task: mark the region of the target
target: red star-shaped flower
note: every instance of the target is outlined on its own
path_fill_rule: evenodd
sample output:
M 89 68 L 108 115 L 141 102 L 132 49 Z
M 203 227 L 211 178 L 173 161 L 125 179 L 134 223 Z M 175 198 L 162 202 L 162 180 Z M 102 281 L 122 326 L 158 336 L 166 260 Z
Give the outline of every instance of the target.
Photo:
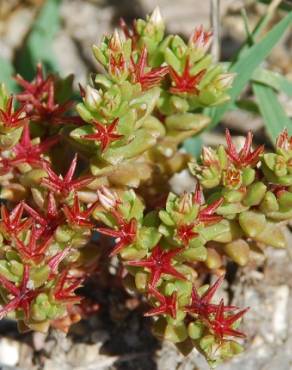
M 167 66 L 163 67 L 151 68 L 147 66 L 147 55 L 148 53 L 145 45 L 142 50 L 141 54 L 137 63 L 134 62 L 133 58 L 131 59 L 132 67 L 133 72 L 132 77 L 134 83 L 140 83 L 143 90 L 147 90 L 155 86 L 159 85 L 162 79 L 167 75 L 169 70 Z M 144 72 L 146 68 L 149 72 Z
M 218 222 L 222 220 L 222 216 L 214 214 L 217 210 L 222 204 L 224 200 L 225 199 L 221 198 L 209 205 L 200 209 L 199 213 L 197 217 L 198 221 L 204 223 L 205 225 Z
M 174 86 L 170 88 L 170 92 L 174 93 L 175 94 L 186 93 L 193 94 L 197 95 L 199 93 L 198 86 L 203 77 L 204 77 L 206 70 L 203 70 L 198 73 L 197 74 L 192 76 L 190 73 L 190 65 L 189 58 L 187 58 L 186 61 L 183 73 L 180 76 L 171 66 L 169 72 Z
M 80 189 L 80 188 L 84 187 L 90 183 L 94 179 L 90 176 L 86 176 L 72 181 L 76 169 L 77 163 L 77 154 L 76 154 L 64 178 L 62 176 L 58 176 L 50 167 L 48 164 L 44 164 L 44 167 L 48 175 L 49 176 L 42 179 L 41 184 L 43 185 L 53 192 L 60 194 L 64 196 L 68 196 L 71 191 Z
M 18 252 L 19 252 L 23 259 L 37 263 L 43 258 L 45 253 L 49 247 L 52 241 L 53 236 L 49 236 L 48 238 L 39 240 L 39 234 L 35 225 L 33 225 L 31 229 L 30 234 L 29 240 L 26 244 L 22 241 L 16 237 L 14 239 L 14 243 Z
M 91 123 L 95 126 L 96 132 L 93 134 L 84 135 L 82 138 L 89 140 L 92 140 L 100 142 L 100 146 L 101 152 L 103 152 L 107 150 L 111 143 L 122 138 L 124 136 L 117 133 L 116 130 L 119 120 L 119 118 L 116 118 L 112 123 L 107 126 L 102 124 L 96 120 Z
M 184 225 L 180 225 L 177 229 L 176 233 L 178 238 L 180 239 L 184 246 L 188 246 L 190 241 L 191 240 L 199 235 L 196 231 L 193 230 L 195 225 L 193 222 L 192 224 Z
M 130 261 L 126 263 L 130 266 L 137 266 L 146 268 L 150 270 L 151 276 L 149 285 L 155 287 L 157 284 L 161 276 L 164 274 L 170 275 L 178 279 L 185 280 L 184 275 L 176 270 L 172 265 L 172 259 L 178 254 L 183 251 L 183 248 L 179 248 L 171 250 L 166 250 L 162 249 L 158 244 L 156 247 L 152 249 L 151 254 L 148 258 L 140 261 Z
M 128 222 L 121 217 L 117 212 L 113 212 L 117 220 L 119 230 L 115 230 L 107 228 L 96 228 L 100 233 L 116 238 L 116 243 L 110 255 L 113 256 L 119 253 L 123 249 L 131 244 L 135 241 L 137 233 L 137 220 L 133 218 Z
M 37 65 L 36 78 L 31 82 L 25 80 L 19 75 L 16 76 L 15 79 L 18 83 L 24 90 L 17 95 L 18 100 L 26 104 L 31 103 L 32 99 L 36 99 L 41 100 L 48 94 L 49 81 L 52 80 L 52 75 L 45 78 L 43 72 L 42 66 L 40 63 Z
M 1 216 L 0 229 L 9 239 L 16 236 L 21 232 L 29 228 L 32 223 L 32 220 L 28 218 L 23 220 L 22 217 L 24 209 L 24 203 L 20 202 L 9 214 L 8 209 L 3 204 L 1 207 Z
M 160 305 L 159 306 L 152 309 L 145 313 L 144 316 L 148 317 L 151 316 L 161 315 L 165 314 L 171 316 L 172 318 L 176 318 L 177 306 L 177 295 L 175 291 L 171 296 L 166 296 L 162 295 L 158 290 L 151 286 L 149 288 L 149 293 L 155 297 L 160 303 Z
M 60 104 L 55 101 L 55 81 L 52 75 L 50 75 L 45 79 L 41 64 L 37 64 L 37 69 L 36 78 L 31 82 L 24 80 L 19 74 L 15 78 L 20 85 L 25 90 L 17 95 L 17 99 L 24 104 L 24 108 L 32 121 L 39 122 L 47 122 L 53 125 L 57 125 L 67 123 L 83 124 L 82 118 L 74 116 L 75 117 L 66 116 L 65 113 L 71 109 L 75 102 L 70 101 Z
M 10 159 L 6 158 L 0 157 L 0 175 L 5 175 L 12 171 L 13 169 L 13 167 L 11 163 L 10 164 Z
M 248 132 L 243 148 L 238 152 L 237 151 L 234 144 L 233 145 L 232 139 L 230 133 L 228 129 L 226 129 L 227 154 L 231 162 L 235 165 L 239 167 L 254 166 L 259 162 L 259 156 L 263 153 L 264 149 L 264 145 L 259 146 L 258 148 L 253 151 L 251 150 L 253 135 L 251 131 Z
M 65 219 L 63 214 L 59 210 L 57 206 L 56 201 L 52 192 L 48 192 L 46 211 L 42 214 L 36 210 L 26 204 L 24 206 L 26 211 L 33 219 L 38 226 L 37 231 L 37 235 L 45 238 L 49 237 L 53 235 L 58 226 L 64 223 Z
M 57 282 L 54 291 L 54 298 L 58 301 L 60 301 L 64 303 L 79 303 L 81 299 L 81 297 L 75 295 L 74 292 L 77 288 L 79 288 L 82 283 L 83 279 L 78 277 L 72 276 L 70 274 L 68 270 L 64 270 L 61 274 L 59 278 L 57 278 Z
M 65 114 L 73 107 L 74 103 L 73 101 L 68 101 L 62 104 L 57 103 L 55 100 L 55 87 L 54 82 L 51 78 L 48 82 L 47 93 L 47 98 L 43 100 L 40 100 L 31 95 L 30 101 L 34 109 L 30 114 L 30 119 L 35 122 L 47 122 L 53 125 L 70 124 L 82 124 L 83 122 L 80 117 L 72 116 L 66 116 Z
M 197 216 L 197 220 L 205 224 L 210 224 L 218 222 L 222 220 L 222 216 L 216 215 L 215 213 L 222 204 L 224 200 L 223 197 L 215 201 L 209 205 L 200 208 L 199 212 Z M 201 185 L 197 183 L 193 198 L 193 200 L 196 204 L 201 205 L 203 202 L 204 197 Z
M 33 299 L 35 298 L 39 291 L 37 290 L 32 290 L 28 288 L 29 276 L 29 265 L 24 265 L 22 281 L 19 287 L 14 284 L 5 278 L 4 276 L 0 275 L 0 283 L 13 297 L 10 302 L 3 306 L 0 310 L 0 319 L 2 318 L 10 312 L 18 309 L 22 309 L 27 319 L 29 316 L 30 305 Z
M 198 292 L 195 287 L 193 287 L 191 299 L 191 304 L 185 307 L 185 311 L 189 313 L 199 315 L 200 317 L 208 319 L 210 314 L 212 314 L 216 312 L 218 308 L 218 305 L 210 303 L 215 293 L 221 285 L 224 279 L 224 275 L 221 275 L 212 286 L 210 286 L 206 292 L 200 296 Z M 230 311 L 235 309 L 238 307 L 232 306 L 225 306 L 223 311 Z
M 244 309 L 240 311 L 235 314 L 225 314 L 225 309 L 223 299 L 222 299 L 216 310 L 214 319 L 209 321 L 209 326 L 213 333 L 221 340 L 227 337 L 239 337 L 244 338 L 245 334 L 239 331 L 232 328 L 232 325 L 244 315 L 249 309 L 249 308 Z
M 15 157 L 9 161 L 11 165 L 16 165 L 22 163 L 36 164 L 39 165 L 43 162 L 42 154 L 47 151 L 59 141 L 59 137 L 57 136 L 52 137 L 45 140 L 42 143 L 33 145 L 31 141 L 29 127 L 27 123 L 24 127 L 21 139 L 19 143 L 13 148 L 13 152 L 15 153 Z
M 7 100 L 5 111 L 4 109 L 0 109 L 0 122 L 4 127 L 9 128 L 16 128 L 22 126 L 23 126 L 28 122 L 28 118 L 25 111 L 25 107 L 23 106 L 17 110 L 15 111 L 14 112 L 13 101 L 13 96 L 12 96 Z
M 223 202 L 223 198 L 221 198 L 207 206 L 201 207 L 200 208 L 195 221 L 189 224 L 183 224 L 178 226 L 176 232 L 177 236 L 185 246 L 188 246 L 190 241 L 191 240 L 200 234 L 194 228 L 200 223 L 204 223 L 202 224 L 207 225 L 218 222 L 222 220 L 221 216 L 215 214 L 216 210 L 220 207 Z M 200 206 L 203 202 L 203 195 L 201 186 L 197 183 L 196 189 L 194 193 L 193 199 L 192 199 L 194 203 Z M 182 212 L 188 206 L 186 206 L 188 198 L 184 198 L 186 199 L 182 203 L 181 208 Z
M 74 225 L 80 227 L 92 228 L 94 225 L 88 220 L 90 216 L 98 204 L 98 202 L 96 202 L 92 205 L 83 211 L 81 211 L 78 196 L 75 192 L 74 197 L 74 202 L 72 207 L 67 207 L 69 206 L 65 204 L 63 207 L 63 211 L 67 219 L 68 224 L 70 225 Z

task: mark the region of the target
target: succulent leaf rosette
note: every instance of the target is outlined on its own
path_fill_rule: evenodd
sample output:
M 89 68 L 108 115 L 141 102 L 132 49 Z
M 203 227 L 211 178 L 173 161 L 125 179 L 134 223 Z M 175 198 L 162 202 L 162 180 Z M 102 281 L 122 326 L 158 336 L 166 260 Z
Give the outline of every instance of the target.
M 83 101 L 77 107 L 78 112 L 88 124 L 72 131 L 71 136 L 91 157 L 91 170 L 94 175 L 106 176 L 113 184 L 132 186 L 133 182 L 139 184 L 152 177 L 153 168 L 146 165 L 149 161 L 149 156 L 160 158 L 160 172 L 164 172 L 169 157 L 181 158 L 182 154 L 177 152 L 178 145 L 191 136 L 198 134 L 208 125 L 210 118 L 202 114 L 202 108 L 220 104 L 228 100 L 227 90 L 231 86 L 233 75 L 225 73 L 221 64 L 214 64 L 208 50 L 212 35 L 201 27 L 195 30 L 187 44 L 177 35 L 164 36 L 165 25 L 158 9 L 144 21 L 140 19 L 134 22 L 131 29 L 122 21 L 121 30 L 117 30 L 110 36 L 105 36 L 100 45 L 93 47 L 94 56 L 104 69 L 106 74 L 97 74 L 92 80 L 92 84 L 82 89 Z M 123 176 L 118 179 L 114 174 L 118 167 L 123 166 L 124 161 L 137 168 L 132 170 L 128 179 Z M 143 166 L 143 178 L 138 170 Z

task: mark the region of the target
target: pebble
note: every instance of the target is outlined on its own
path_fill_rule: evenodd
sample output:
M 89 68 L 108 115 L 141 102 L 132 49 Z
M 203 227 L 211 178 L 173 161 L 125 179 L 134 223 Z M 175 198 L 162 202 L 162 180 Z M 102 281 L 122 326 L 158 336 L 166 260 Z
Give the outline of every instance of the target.
M 63 76 L 67 76 L 74 73 L 74 87 L 76 91 L 78 88 L 78 83 L 84 86 L 87 83 L 88 71 L 84 62 L 81 58 L 78 49 L 73 40 L 66 31 L 60 31 L 55 37 L 53 45 L 53 49 L 57 57 L 57 61 L 60 68 Z M 63 58 L 65 54 L 68 57 Z
M 100 41 L 103 35 L 112 31 L 113 29 L 111 24 L 113 16 L 113 8 L 109 6 L 101 7 L 97 7 L 96 5 L 86 1 L 80 0 L 63 0 L 61 7 L 61 13 L 65 27 L 73 39 L 77 41 L 80 47 L 80 50 L 85 58 L 92 63 L 92 66 L 97 64 L 92 55 L 92 45 Z
M 19 360 L 19 349 L 20 345 L 17 341 L 6 338 L 1 338 L 0 341 L 0 360 L 3 365 L 14 366 L 18 364 Z
M 46 334 L 39 332 L 34 332 L 32 336 L 33 342 L 33 346 L 36 351 L 39 351 L 44 348 L 45 342 L 46 342 L 47 334 Z
M 287 318 L 288 311 L 289 287 L 286 285 L 281 285 L 276 287 L 275 292 L 273 299 L 275 303 L 275 309 L 273 314 L 272 323 L 273 330 L 276 335 L 276 339 L 278 343 L 279 343 L 285 339 L 287 334 L 287 326 L 288 316 Z
M 189 192 L 194 191 L 195 186 L 196 182 L 193 176 L 191 176 L 188 170 L 184 170 L 179 173 L 173 175 L 169 182 L 171 187 L 171 189 L 174 193 L 178 194 L 182 194 L 184 192 Z
M 35 12 L 30 8 L 23 7 L 16 10 L 12 13 L 7 22 L 5 22 L 5 29 L 3 24 L 2 34 L 3 33 L 2 39 L 3 38 L 11 48 L 16 48 L 20 46 L 24 38 L 28 31 L 33 20 Z

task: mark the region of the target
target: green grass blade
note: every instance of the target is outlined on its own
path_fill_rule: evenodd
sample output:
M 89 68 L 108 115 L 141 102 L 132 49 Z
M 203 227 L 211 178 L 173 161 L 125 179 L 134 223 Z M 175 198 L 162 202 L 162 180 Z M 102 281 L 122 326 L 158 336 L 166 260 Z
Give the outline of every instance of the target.
M 284 0 L 279 6 L 280 9 L 283 10 L 288 11 L 292 11 L 292 7 L 291 0 Z M 260 2 L 268 5 L 270 4 L 272 0 L 257 0 Z
M 0 84 L 3 83 L 4 83 L 7 88 L 9 92 L 16 92 L 17 90 L 17 86 L 16 82 L 12 79 L 12 76 L 15 74 L 14 69 L 11 63 L 5 59 L 1 57 L 0 58 Z
M 259 109 L 262 116 L 266 125 L 266 128 L 272 142 L 274 142 L 275 139 L 284 128 L 287 128 L 290 134 L 292 134 L 292 121 L 289 119 L 280 103 L 279 103 L 276 92 L 270 87 L 262 84 L 257 83 L 253 83 L 252 85 L 255 96 L 258 103 Z
M 247 13 L 244 7 L 241 11 L 241 15 L 243 20 L 245 32 L 246 34 L 246 40 L 244 44 L 244 46 L 250 47 L 251 46 L 254 44 L 254 36 L 253 32 L 250 32 L 250 30 L 248 18 Z
M 250 47 L 240 59 L 231 66 L 230 71 L 237 74 L 232 87 L 229 92 L 231 98 L 229 102 L 220 107 L 212 108 L 205 111 L 212 119 L 211 128 L 217 125 L 226 111 L 230 108 L 251 78 L 256 69 L 267 57 L 274 46 L 280 39 L 285 31 L 292 24 L 292 13 L 283 18 L 260 42 Z
M 276 72 L 267 70 L 262 68 L 257 68 L 259 69 L 256 69 L 252 77 L 252 81 L 260 83 L 269 86 L 278 91 L 280 91 L 284 93 L 288 96 L 292 97 L 292 81 L 290 81 L 282 75 Z
M 37 17 L 28 36 L 24 47 L 20 52 L 16 60 L 16 70 L 27 79 L 32 79 L 35 72 L 35 67 L 38 62 L 42 62 L 46 70 L 53 71 L 58 71 L 58 65 L 52 47 L 53 40 L 60 26 L 59 8 L 60 6 L 61 0 L 46 0 Z
M 249 31 L 249 25 L 246 12 L 244 8 L 241 12 L 241 13 L 243 20 L 244 26 L 246 33 L 246 40 L 240 48 L 238 52 L 236 54 L 232 61 L 232 65 L 233 64 L 243 56 L 255 42 L 257 38 L 265 27 L 266 27 L 271 18 L 273 14 L 273 13 L 269 7 L 266 13 L 266 14 L 261 17 L 254 28 L 252 32 Z

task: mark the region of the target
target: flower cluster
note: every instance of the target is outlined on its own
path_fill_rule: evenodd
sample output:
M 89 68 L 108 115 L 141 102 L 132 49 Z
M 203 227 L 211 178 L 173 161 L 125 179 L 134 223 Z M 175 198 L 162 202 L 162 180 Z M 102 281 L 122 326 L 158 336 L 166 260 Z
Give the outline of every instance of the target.
M 148 165 L 148 156 L 154 152 L 159 162 L 159 169 L 162 177 L 167 170 L 167 163 L 174 157 L 179 162 L 184 162 L 185 155 L 177 151 L 178 146 L 187 138 L 201 132 L 208 124 L 210 120 L 207 116 L 194 112 L 200 109 L 220 104 L 228 100 L 227 91 L 231 84 L 234 75 L 225 73 L 222 65 L 213 63 L 212 58 L 208 51 L 212 34 L 201 27 L 196 28 L 187 44 L 177 35 L 165 35 L 165 26 L 158 8 L 145 20 L 137 19 L 130 28 L 121 20 L 121 30 L 116 30 L 111 36 L 105 36 L 99 46 L 93 46 L 93 52 L 96 59 L 105 70 L 105 74 L 97 74 L 94 78 L 92 84 L 82 89 L 83 101 L 77 107 L 79 114 L 88 124 L 73 130 L 70 135 L 91 159 L 91 170 L 94 175 L 101 175 L 105 174 L 111 185 L 138 187 L 147 180 L 152 180 L 153 167 Z M 131 169 L 128 176 L 116 176 L 126 160 Z
M 77 165 L 77 154 L 73 159 L 65 175 L 61 176 L 52 169 L 53 150 L 57 150 L 58 143 L 62 140 L 61 132 L 55 126 L 83 121 L 73 116 L 64 116 L 65 111 L 74 104 L 71 100 L 59 104 L 55 98 L 63 82 L 56 83 L 56 77 L 50 76 L 45 79 L 42 70 L 38 65 L 35 81 L 27 82 L 19 76 L 15 78 L 25 90 L 15 97 L 8 95 L 4 87 L 1 88 L 0 99 L 0 123 L 2 140 L 0 146 L 1 170 L 1 199 L 8 204 L 1 204 L 0 233 L 0 265 L 1 301 L 0 317 L 9 316 L 18 320 L 20 330 L 31 329 L 45 331 L 51 325 L 67 316 L 73 304 L 79 303 L 81 298 L 74 292 L 80 286 L 88 273 L 80 263 L 83 253 L 79 249 L 87 244 L 91 236 L 90 217 L 98 203 L 82 201 L 78 191 L 84 189 L 93 179 L 91 175 L 74 177 Z M 14 108 L 15 100 L 19 101 L 19 108 Z M 67 330 L 64 324 L 62 329 Z
M 286 130 L 280 134 L 276 144 L 276 153 L 264 153 L 264 147 L 260 146 L 253 151 L 252 147 L 252 132 L 248 133 L 243 146 L 240 150 L 236 150 L 228 130 L 226 130 L 226 148 L 220 145 L 216 151 L 209 148 L 204 148 L 200 160 L 191 162 L 189 168 L 196 177 L 201 185 L 206 191 L 208 203 L 208 197 L 213 200 L 217 198 L 224 199 L 217 213 L 224 217 L 229 226 L 229 231 L 220 242 L 226 243 L 223 248 L 227 255 L 240 265 L 244 265 L 248 262 L 250 249 L 249 244 L 256 242 L 262 245 L 269 245 L 280 248 L 285 247 L 286 242 L 283 226 L 280 221 L 289 220 L 291 216 L 290 205 L 290 188 L 288 184 L 284 186 L 285 179 L 289 176 L 287 170 L 281 175 L 277 170 L 276 161 L 286 166 L 284 158 L 289 158 L 289 138 Z
M 267 172 L 266 163 L 268 157 L 284 155 L 288 158 L 291 140 L 285 130 L 277 139 L 276 154 L 264 152 L 264 146 L 252 149 L 252 133 L 248 133 L 242 148 L 237 149 L 227 129 L 226 134 L 226 147 L 220 146 L 216 149 L 204 148 L 200 160 L 190 162 L 189 167 L 191 171 L 197 178 L 197 185 L 194 193 L 169 194 L 164 208 L 159 207 L 145 214 L 140 199 L 131 191 L 120 197 L 108 191 L 103 198 L 104 212 L 95 212 L 94 217 L 98 220 L 106 223 L 109 228 L 98 228 L 99 232 L 117 238 L 111 254 L 118 254 L 126 267 L 133 282 L 129 286 L 135 285 L 137 290 L 144 294 L 152 308 L 144 315 L 160 317 L 154 324 L 153 330 L 158 337 L 172 340 L 183 351 L 195 347 L 204 354 L 212 366 L 240 352 L 242 347 L 233 338 L 243 338 L 244 334 L 237 329 L 240 318 L 246 313 L 247 309 L 240 310 L 236 307 L 225 305 L 222 299 L 218 304 L 211 302 L 215 292 L 223 282 L 223 276 L 219 277 L 213 285 L 197 287 L 203 271 L 209 270 L 218 273 L 223 270 L 227 258 L 242 266 L 248 263 L 250 255 L 250 245 L 261 247 L 269 245 L 282 249 L 286 244 L 283 222 L 291 219 L 290 187 L 281 185 L 281 179 L 273 182 L 271 172 Z
M 199 272 L 204 264 L 210 269 L 214 270 L 221 266 L 222 262 L 219 252 L 210 247 L 211 243 L 218 240 L 229 231 L 228 225 L 221 215 L 216 214 L 224 202 L 222 198 L 208 205 L 204 204 L 202 191 L 198 185 L 194 193 L 187 193 L 180 196 L 171 193 L 167 199 L 166 208 L 145 214 L 143 204 L 133 191 L 124 192 L 120 197 L 106 189 L 102 190 L 103 195 L 100 199 L 104 209 L 99 209 L 92 214 L 94 218 L 105 223 L 108 227 L 100 227 L 96 229 L 101 233 L 115 238 L 115 243 L 112 248 L 111 255 L 119 255 L 128 272 L 127 279 L 129 286 L 135 285 L 137 290 L 144 294 L 152 307 L 144 316 L 158 316 L 159 318 L 154 324 L 153 331 L 157 336 L 170 340 L 184 348 L 196 348 L 205 354 L 210 364 L 215 364 L 241 351 L 241 346 L 233 340 L 234 336 L 241 338 L 245 335 L 236 329 L 240 318 L 244 315 L 247 309 L 241 310 L 234 306 L 225 305 L 222 299 L 218 305 L 212 302 L 213 297 L 223 281 L 224 275 L 220 276 L 212 286 L 204 285 L 198 288 L 199 280 Z
M 76 163 L 75 157 L 64 179 L 56 175 L 47 162 L 44 168 L 47 173 L 35 188 L 31 187 L 31 195 L 26 201 L 22 201 L 10 211 L 5 204 L 1 206 L 0 234 L 1 238 L 0 280 L 3 288 L 1 292 L 2 301 L 1 317 L 8 314 L 17 319 L 23 329 L 46 330 L 51 323 L 66 316 L 67 311 L 72 304 L 80 302 L 80 297 L 76 296 L 74 292 L 82 283 L 87 273 L 80 268 L 80 260 L 83 252 L 78 249 L 87 244 L 90 238 L 92 225 L 90 221 L 90 217 L 98 203 L 88 206 L 79 200 L 77 190 L 86 185 L 89 180 L 83 178 L 72 180 Z M 66 185 L 66 190 L 60 185 Z

